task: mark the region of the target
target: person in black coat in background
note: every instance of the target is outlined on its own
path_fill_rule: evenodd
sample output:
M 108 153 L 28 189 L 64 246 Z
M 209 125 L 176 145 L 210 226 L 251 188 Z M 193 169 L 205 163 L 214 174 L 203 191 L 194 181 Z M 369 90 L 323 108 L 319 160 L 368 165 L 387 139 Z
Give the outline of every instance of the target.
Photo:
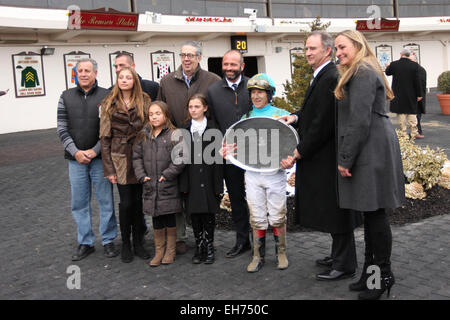
M 316 31 L 309 35 L 306 44 L 306 58 L 314 70 L 314 76 L 300 110 L 292 115 L 281 117 L 289 123 L 293 123 L 298 128 L 300 143 L 294 151 L 294 155 L 282 161 L 282 168 L 290 168 L 297 160 L 296 173 L 296 219 L 302 226 L 325 232 L 331 233 L 332 240 L 331 256 L 315 261 L 318 265 L 330 267 L 329 271 L 317 274 L 316 280 L 335 280 L 347 278 L 354 275 L 357 264 L 355 243 L 353 231 L 362 221 L 359 213 L 339 209 L 336 195 L 337 175 L 337 170 L 335 142 L 335 98 L 333 92 L 337 83 L 338 74 L 335 64 L 330 60 L 333 49 L 333 39 L 328 33 Z
M 221 157 L 215 158 L 214 150 L 219 150 L 221 143 L 221 134 L 214 122 L 206 117 L 208 106 L 204 94 L 194 94 L 188 101 L 188 107 L 189 119 L 185 127 L 189 132 L 190 140 L 190 162 L 186 167 L 180 178 L 180 191 L 186 195 L 185 209 L 187 214 L 190 214 L 194 236 L 196 243 L 196 250 L 192 260 L 195 265 L 203 262 L 206 264 L 211 264 L 215 261 L 214 250 L 214 246 L 215 214 L 219 212 L 220 208 L 220 196 L 223 191 L 223 169 Z M 211 148 L 211 144 L 216 145 L 216 148 Z M 216 138 L 211 140 L 210 134 Z
M 401 58 L 398 60 L 386 65 L 385 74 L 393 76 L 392 87 L 395 97 L 390 103 L 390 111 L 397 114 L 400 129 L 404 135 L 407 135 L 407 127 L 410 127 L 410 137 L 412 141 L 417 137 L 418 131 L 417 124 L 418 102 L 422 100 L 421 91 L 421 87 L 419 79 L 419 71 L 418 64 L 413 62 L 409 59 L 411 52 L 404 48 L 401 52 Z
M 425 69 L 419 64 L 418 66 L 419 68 L 418 72 L 419 80 L 421 87 L 421 92 L 422 100 L 418 101 L 417 125 L 418 133 L 416 136 L 416 139 L 423 139 L 424 137 L 421 125 L 421 121 L 422 115 L 426 113 L 426 101 L 427 79 L 427 73 Z M 417 63 L 417 57 L 414 53 L 410 55 L 410 60 Z

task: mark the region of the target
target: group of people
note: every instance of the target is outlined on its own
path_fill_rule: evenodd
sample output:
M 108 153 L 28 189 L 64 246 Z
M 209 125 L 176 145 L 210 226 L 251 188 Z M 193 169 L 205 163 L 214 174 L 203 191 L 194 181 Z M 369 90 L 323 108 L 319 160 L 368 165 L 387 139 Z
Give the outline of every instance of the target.
M 215 221 L 225 181 L 231 204 L 233 221 L 236 232 L 235 244 L 225 255 L 232 258 L 252 249 L 252 259 L 247 267 L 247 272 L 258 272 L 264 265 L 266 233 L 270 226 L 273 230 L 278 270 L 288 269 L 286 238 L 286 175 L 284 170 L 296 164 L 296 215 L 298 224 L 332 234 L 331 256 L 316 261 L 317 265 L 327 266 L 329 270 L 316 276 L 317 280 L 330 281 L 354 276 L 357 265 L 353 228 L 364 223 L 365 261 L 360 280 L 350 286 L 350 290 L 361 291 L 360 299 L 377 299 L 395 283 L 390 261 L 392 238 L 386 209 L 400 206 L 404 200 L 404 180 L 398 139 L 386 113 L 386 100 L 394 98 L 381 67 L 362 34 L 356 31 L 344 31 L 333 40 L 326 32 L 312 32 L 306 42 L 306 56 L 315 74 L 299 112 L 291 114 L 274 106 L 275 84 L 267 74 L 258 74 L 249 79 L 243 73 L 245 65 L 242 54 L 235 50 L 226 51 L 222 60 L 223 79 L 199 67 L 202 56 L 201 46 L 193 40 L 183 43 L 180 50 L 181 64 L 177 70 L 162 78 L 160 84 L 142 79 L 136 72 L 132 57 L 126 54 L 117 56 L 115 63 L 117 76 L 116 84 L 109 90 L 97 86 L 97 63 L 92 59 L 82 59 L 77 63 L 78 87 L 63 91 L 58 106 L 58 131 L 68 160 L 72 197 L 72 213 L 78 228 L 78 248 L 71 260 L 78 261 L 94 252 L 95 235 L 92 230 L 91 197 L 91 182 L 100 207 L 100 232 L 105 255 L 112 258 L 120 254 L 113 243 L 118 234 L 113 195 L 113 184 L 117 185 L 119 193 L 119 222 L 122 241 L 121 260 L 130 263 L 135 255 L 146 260 L 151 258 L 143 245 L 147 227 L 144 214 L 152 217 L 155 253 L 149 264 L 153 267 L 173 263 L 176 255 L 186 252 L 186 214 L 190 217 L 196 245 L 192 263 L 212 264 L 215 260 L 214 235 Z M 300 142 L 291 155 L 280 162 L 280 169 L 267 173 L 246 171 L 224 160 L 235 151 L 235 146 L 222 144 L 221 139 L 202 139 L 209 130 L 219 130 L 224 135 L 227 129 L 239 120 L 259 116 L 272 117 L 298 127 Z M 374 289 L 367 286 L 368 269 L 373 264 L 381 269 L 381 284 Z M 207 150 L 219 153 L 221 161 L 207 162 L 201 155 Z M 338 69 L 331 60 L 334 47 L 340 63 Z M 180 128 L 189 133 L 187 137 L 179 134 Z M 195 145 L 194 152 L 185 145 Z

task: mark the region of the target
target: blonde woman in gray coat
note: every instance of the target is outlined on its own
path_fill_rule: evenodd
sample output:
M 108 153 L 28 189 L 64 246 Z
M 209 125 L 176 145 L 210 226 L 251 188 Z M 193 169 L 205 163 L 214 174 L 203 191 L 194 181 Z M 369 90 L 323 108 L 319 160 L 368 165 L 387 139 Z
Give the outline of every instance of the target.
M 334 94 L 338 100 L 337 113 L 338 191 L 340 207 L 364 212 L 365 262 L 360 281 L 350 285 L 350 290 L 361 292 L 358 299 L 379 299 L 386 290 L 388 294 L 395 281 L 391 268 L 390 258 L 392 247 L 392 234 L 385 209 L 400 207 L 405 200 L 404 179 L 400 149 L 398 139 L 386 112 L 387 99 L 393 99 L 393 94 L 374 54 L 363 35 L 359 31 L 348 30 L 339 34 L 335 40 L 336 55 L 340 63 L 339 70 L 340 78 Z M 381 281 L 375 283 L 375 288 L 368 287 L 367 280 L 372 273 L 366 270 L 371 265 L 379 266 L 381 273 Z

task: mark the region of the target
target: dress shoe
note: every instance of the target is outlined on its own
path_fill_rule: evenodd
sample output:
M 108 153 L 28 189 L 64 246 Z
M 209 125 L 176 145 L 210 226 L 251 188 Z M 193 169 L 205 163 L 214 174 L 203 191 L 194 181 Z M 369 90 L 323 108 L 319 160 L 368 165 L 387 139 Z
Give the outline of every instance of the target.
M 94 246 L 84 245 L 79 245 L 79 246 L 76 253 L 72 256 L 72 261 L 79 261 L 83 259 L 95 251 L 95 247 Z
M 128 241 L 123 241 L 122 245 L 121 254 L 121 258 L 122 262 L 127 263 L 128 263 L 132 262 L 134 257 L 131 247 L 131 243 Z
M 141 243 L 136 243 L 136 245 L 134 245 L 134 254 L 138 257 L 145 260 L 149 259 L 151 257 L 150 255 L 145 249 L 142 245 Z
M 316 275 L 316 280 L 323 281 L 328 281 L 339 280 L 347 278 L 354 277 L 355 275 L 355 271 L 345 272 L 340 271 L 332 269 L 332 270 L 322 273 Z
M 177 254 L 181 255 L 186 253 L 187 251 L 187 246 L 185 241 L 177 241 L 176 244 L 176 254 Z
M 236 244 L 230 251 L 226 253 L 226 257 L 229 258 L 233 258 L 251 249 L 250 244 L 246 243 L 248 244 Z
M 333 261 L 333 259 L 332 258 L 327 256 L 328 257 L 324 257 L 326 258 L 316 260 L 316 265 L 321 266 L 330 267 L 331 269 Z
M 104 245 L 104 255 L 109 258 L 111 258 L 116 257 L 119 253 L 118 249 L 117 251 L 113 242 L 110 243 Z
M 424 137 L 425 136 L 421 134 L 417 134 L 415 137 L 415 139 L 423 139 Z

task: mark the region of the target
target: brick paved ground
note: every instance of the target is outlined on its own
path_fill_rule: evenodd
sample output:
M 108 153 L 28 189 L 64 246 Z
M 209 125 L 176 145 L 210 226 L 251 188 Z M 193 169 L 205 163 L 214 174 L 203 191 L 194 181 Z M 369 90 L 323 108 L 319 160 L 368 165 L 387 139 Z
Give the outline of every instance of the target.
M 240 299 L 253 300 L 266 299 L 283 300 L 312 299 L 356 299 L 356 294 L 347 290 L 350 279 L 329 283 L 316 281 L 314 275 L 323 270 L 313 264 L 315 260 L 329 254 L 330 235 L 316 232 L 288 233 L 288 253 L 290 265 L 287 270 L 277 271 L 275 265 L 273 240 L 269 238 L 265 265 L 260 272 L 253 274 L 246 273 L 246 267 L 250 260 L 249 254 L 230 260 L 224 257 L 226 251 L 234 244 L 234 232 L 216 231 L 217 261 L 212 265 L 192 265 L 193 244 L 192 230 L 188 229 L 190 250 L 186 255 L 178 256 L 174 265 L 149 268 L 144 261 L 138 258 L 129 264 L 122 263 L 119 257 L 110 259 L 103 256 L 103 249 L 97 239 L 96 252 L 84 260 L 74 263 L 70 259 L 76 248 L 76 227 L 70 212 L 70 194 L 67 165 L 62 156 L 62 150 L 54 129 L 37 131 L 0 135 L 0 251 L 0 299 L 210 299 L 217 300 Z M 393 244 L 392 263 L 397 282 L 391 293 L 391 299 L 397 300 L 412 299 L 450 299 L 450 248 L 450 215 L 444 215 L 401 227 L 393 227 Z M 445 117 L 436 112 L 424 118 L 425 135 L 429 142 L 444 147 L 450 146 L 448 127 L 450 117 Z M 69 290 L 66 285 L 68 277 L 67 268 L 72 265 L 78 265 L 81 271 L 81 289 Z M 363 256 L 363 233 L 359 228 L 356 232 L 358 260 L 361 266 Z M 94 204 L 94 219 L 95 231 L 98 236 L 98 209 Z M 146 242 L 147 249 L 153 253 L 153 240 L 150 234 Z M 432 127 L 427 124 L 433 121 L 441 125 Z M 438 140 L 428 138 L 442 135 Z M 120 245 L 120 236 L 115 242 Z M 116 191 L 116 209 L 118 196 Z

